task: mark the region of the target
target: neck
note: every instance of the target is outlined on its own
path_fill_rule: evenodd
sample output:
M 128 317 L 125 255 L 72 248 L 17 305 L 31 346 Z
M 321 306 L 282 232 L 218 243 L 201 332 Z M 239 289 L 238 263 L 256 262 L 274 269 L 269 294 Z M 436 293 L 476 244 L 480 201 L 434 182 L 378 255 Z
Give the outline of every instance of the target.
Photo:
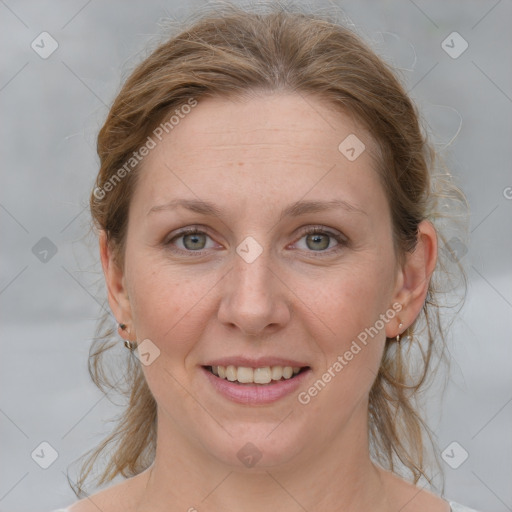
M 324 438 L 320 430 L 316 440 L 319 444 L 312 457 L 310 452 L 299 455 L 284 466 L 241 468 L 226 465 L 205 454 L 199 445 L 193 446 L 175 431 L 169 418 L 162 414 L 158 414 L 158 437 L 155 461 L 151 467 L 144 472 L 143 491 L 138 499 L 137 512 L 168 512 L 176 510 L 193 512 L 202 510 L 259 512 L 263 509 L 275 509 L 278 504 L 280 512 L 303 510 L 309 511 L 334 510 L 353 512 L 364 510 L 381 511 L 387 510 L 386 499 L 386 490 L 383 484 L 382 471 L 371 462 L 368 447 L 367 411 L 363 407 L 352 415 L 342 432 L 338 432 L 331 438 Z

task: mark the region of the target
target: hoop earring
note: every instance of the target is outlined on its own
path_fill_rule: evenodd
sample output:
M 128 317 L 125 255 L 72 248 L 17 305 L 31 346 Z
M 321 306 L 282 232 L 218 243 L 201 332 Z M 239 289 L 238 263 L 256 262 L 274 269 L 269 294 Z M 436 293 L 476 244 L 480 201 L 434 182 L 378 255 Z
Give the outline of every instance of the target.
M 128 340 L 124 340 L 124 343 L 125 347 L 131 351 L 134 351 L 137 347 L 137 346 L 136 342 L 132 342 Z
M 135 350 L 137 348 L 137 344 L 136 342 L 132 342 L 128 340 L 124 339 L 124 346 L 131 351 Z M 119 323 L 118 325 L 119 329 L 123 330 L 123 332 L 127 328 L 126 324 L 122 323 Z

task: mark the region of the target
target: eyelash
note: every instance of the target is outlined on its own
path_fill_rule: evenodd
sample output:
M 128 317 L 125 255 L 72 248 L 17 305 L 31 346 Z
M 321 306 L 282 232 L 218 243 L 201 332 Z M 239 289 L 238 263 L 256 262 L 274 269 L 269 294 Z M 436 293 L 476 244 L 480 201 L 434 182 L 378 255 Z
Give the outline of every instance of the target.
M 333 232 L 321 226 L 313 226 L 302 230 L 300 236 L 297 241 L 306 236 L 312 234 L 325 234 L 336 240 L 339 243 L 335 247 L 321 251 L 315 251 L 311 250 L 306 252 L 312 253 L 316 257 L 323 257 L 343 250 L 348 243 L 346 239 L 343 235 Z M 181 229 L 175 236 L 164 242 L 164 246 L 171 247 L 172 243 L 178 239 L 187 235 L 194 234 L 204 234 L 209 236 L 205 230 L 197 226 Z M 179 253 L 192 253 L 195 255 L 203 255 L 209 251 L 207 250 L 199 250 L 197 251 L 172 248 L 171 251 Z

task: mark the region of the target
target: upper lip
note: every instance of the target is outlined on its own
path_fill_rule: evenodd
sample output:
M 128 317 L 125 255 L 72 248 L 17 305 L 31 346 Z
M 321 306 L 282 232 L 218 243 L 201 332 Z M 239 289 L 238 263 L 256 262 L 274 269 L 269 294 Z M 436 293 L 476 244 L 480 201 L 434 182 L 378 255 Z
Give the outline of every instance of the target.
M 248 358 L 241 356 L 235 356 L 233 357 L 225 357 L 213 360 L 205 364 L 204 366 L 222 366 L 226 367 L 230 365 L 241 367 L 260 368 L 270 366 L 280 366 L 303 367 L 310 366 L 302 362 L 285 358 L 271 357 Z

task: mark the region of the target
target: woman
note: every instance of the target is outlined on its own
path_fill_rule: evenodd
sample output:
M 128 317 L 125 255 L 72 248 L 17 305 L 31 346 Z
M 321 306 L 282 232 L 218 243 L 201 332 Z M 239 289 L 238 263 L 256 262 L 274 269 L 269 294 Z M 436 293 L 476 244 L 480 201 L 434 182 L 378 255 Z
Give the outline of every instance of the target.
M 433 221 L 437 199 L 431 177 L 435 155 L 420 129 L 417 112 L 394 74 L 358 37 L 344 27 L 319 17 L 275 9 L 262 15 L 228 7 L 205 16 L 155 50 L 130 76 L 114 103 L 97 140 L 101 166 L 91 200 L 110 306 L 129 353 L 125 375 L 130 403 L 111 436 L 92 454 L 76 487 L 78 495 L 99 454 L 108 446 L 115 446 L 98 484 L 109 482 L 119 474 L 128 479 L 72 504 L 68 512 L 269 510 L 446 512 L 470 509 L 445 500 L 415 484 L 427 476 L 428 431 L 413 403 L 426 378 L 434 352 L 443 339 L 438 320 L 433 278 L 442 268 L 438 259 L 438 236 Z M 97 384 L 105 383 L 100 357 L 114 344 L 103 340 L 92 347 L 90 370 Z

